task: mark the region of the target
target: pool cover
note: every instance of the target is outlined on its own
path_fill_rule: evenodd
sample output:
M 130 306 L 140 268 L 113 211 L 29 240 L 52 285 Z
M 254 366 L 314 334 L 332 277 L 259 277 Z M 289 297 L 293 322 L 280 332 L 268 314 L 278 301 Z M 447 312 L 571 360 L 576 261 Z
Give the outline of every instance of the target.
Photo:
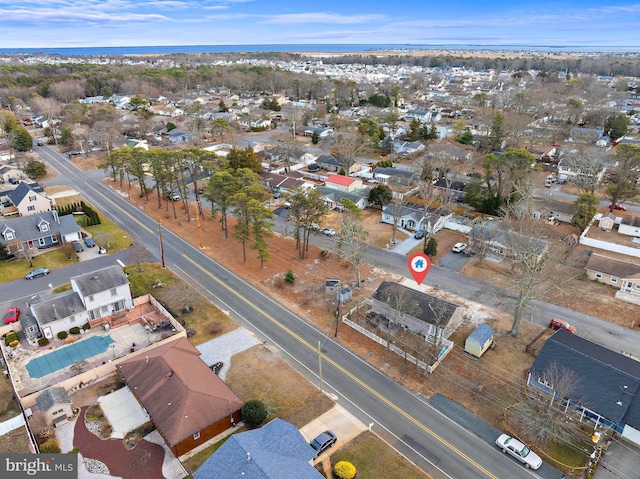
M 62 369 L 75 363 L 92 357 L 104 352 L 115 341 L 109 336 L 94 336 L 61 348 L 32 360 L 27 363 L 26 368 L 31 378 L 40 378 L 46 375 Z

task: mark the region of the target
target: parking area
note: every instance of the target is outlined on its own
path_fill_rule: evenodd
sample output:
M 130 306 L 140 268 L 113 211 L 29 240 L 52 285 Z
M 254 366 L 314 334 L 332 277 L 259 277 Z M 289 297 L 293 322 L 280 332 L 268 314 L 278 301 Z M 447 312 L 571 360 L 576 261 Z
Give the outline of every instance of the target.
M 439 266 L 448 269 L 452 271 L 459 271 L 466 264 L 470 257 L 462 253 L 456 253 L 452 251 L 449 251 L 442 256 L 439 261 Z

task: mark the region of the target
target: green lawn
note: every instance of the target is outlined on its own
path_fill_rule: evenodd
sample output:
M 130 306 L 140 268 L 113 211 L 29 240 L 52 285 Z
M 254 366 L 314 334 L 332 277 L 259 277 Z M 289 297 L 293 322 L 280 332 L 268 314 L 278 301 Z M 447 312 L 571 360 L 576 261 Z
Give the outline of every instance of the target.
M 39 267 L 46 267 L 52 270 L 66 266 L 74 260 L 68 260 L 60 250 L 52 250 L 44 253 L 33 259 L 33 266 L 31 267 L 28 261 L 22 260 L 0 261 L 0 276 L 2 282 L 12 281 L 24 277 L 27 272 Z M 101 213 L 98 213 L 103 224 L 83 228 L 96 239 L 100 246 L 104 246 L 111 253 L 117 252 L 130 246 L 134 242 L 129 236 Z M 83 199 L 78 195 L 66 197 L 58 198 L 56 202 L 58 206 L 65 206 L 71 203 L 79 203 Z

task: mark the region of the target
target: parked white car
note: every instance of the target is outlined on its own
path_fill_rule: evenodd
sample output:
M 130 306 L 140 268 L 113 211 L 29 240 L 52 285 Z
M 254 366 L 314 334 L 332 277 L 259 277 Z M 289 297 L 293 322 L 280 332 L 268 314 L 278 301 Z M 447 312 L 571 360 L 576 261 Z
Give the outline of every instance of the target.
M 323 233 L 328 236 L 333 236 L 337 233 L 336 232 L 334 228 L 325 228 L 324 230 L 323 228 Z
M 496 440 L 496 445 L 505 453 L 509 454 L 525 465 L 526 468 L 536 469 L 540 468 L 542 464 L 542 459 L 527 446 L 518 440 L 506 434 L 501 434 Z
M 467 244 L 465 243 L 457 243 L 452 247 L 452 251 L 455 253 L 460 253 L 464 251 L 467 248 Z

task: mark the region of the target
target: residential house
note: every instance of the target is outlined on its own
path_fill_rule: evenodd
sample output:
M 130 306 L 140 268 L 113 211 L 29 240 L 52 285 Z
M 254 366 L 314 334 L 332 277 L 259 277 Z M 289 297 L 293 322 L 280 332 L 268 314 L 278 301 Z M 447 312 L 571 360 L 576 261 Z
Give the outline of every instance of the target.
M 344 199 L 348 199 L 355 203 L 358 208 L 362 210 L 368 207 L 368 200 L 370 188 L 366 187 L 351 191 L 346 191 L 327 186 L 323 187 L 317 187 L 318 190 L 326 205 L 331 209 L 343 210 L 342 201 Z
M 82 238 L 81 230 L 72 215 L 68 215 L 60 217 L 56 211 L 48 211 L 37 215 L 32 215 L 15 218 L 8 220 L 0 220 L 0 241 L 8 247 L 10 253 L 15 254 L 25 250 L 43 249 Z
M 566 175 L 567 179 L 586 177 L 587 178 L 593 178 L 596 184 L 600 183 L 606 170 L 604 162 L 598 171 L 592 171 L 589 165 L 583 161 L 576 155 L 571 154 L 571 155 L 562 156 L 558 163 L 558 176 Z
M 315 124 L 316 125 L 304 126 L 296 130 L 296 135 L 308 137 L 312 137 L 316 132 L 319 139 L 324 139 L 329 137 L 333 134 L 333 130 L 325 125 Z
M 544 255 L 548 248 L 548 242 L 541 239 L 524 235 L 511 231 L 500 221 L 488 221 L 483 224 L 474 224 L 467 235 L 469 245 L 473 251 L 481 253 L 490 253 L 504 257 L 519 257 L 535 255 L 540 258 Z
M 92 325 L 98 323 L 104 318 L 124 310 L 133 308 L 133 301 L 129 284 L 128 278 L 120 266 L 114 265 L 70 278 L 73 293 L 76 292 L 87 311 L 89 323 Z
M 118 371 L 140 404 L 146 411 L 162 437 L 175 456 L 179 457 L 235 425 L 240 423 L 242 402 L 200 358 L 200 353 L 184 336 L 176 340 L 126 360 L 117 365 Z
M 618 230 L 619 233 L 622 234 L 635 237 L 640 237 L 640 216 L 636 216 L 628 214 L 625 214 L 622 218 L 619 225 Z
M 46 424 L 50 426 L 56 426 L 64 422 L 73 417 L 73 405 L 66 390 L 62 387 L 49 387 L 43 391 L 36 399 L 36 403 L 38 410 L 44 414 Z
M 40 128 L 45 129 L 51 126 L 51 125 L 50 121 L 45 117 L 43 116 L 39 116 L 33 119 L 33 121 L 34 125 L 38 128 Z
M 316 159 L 315 164 L 320 168 L 327 171 L 335 173 L 340 173 L 340 171 L 345 169 L 344 166 L 344 162 L 341 160 L 332 156 L 322 155 Z M 355 162 L 345 173 L 348 175 L 355 173 L 361 169 L 359 163 Z
M 192 133 L 188 131 L 182 130 L 176 128 L 166 133 L 165 135 L 168 139 L 170 143 L 175 144 L 179 144 L 188 142 L 192 140 Z
M 316 452 L 306 441 L 295 426 L 279 418 L 276 418 L 260 428 L 234 434 L 201 465 L 194 473 L 195 479 L 209 479 L 214 477 L 218 479 L 235 479 L 241 477 L 260 479 L 304 478 L 309 479 L 319 479 L 323 477 L 312 465 Z
M 23 178 L 24 174 L 22 170 L 18 168 L 12 166 L 6 165 L 2 165 L 4 166 L 0 166 L 0 183 L 9 183 L 16 180 Z
M 419 180 L 419 175 L 411 170 L 389 167 L 376 167 L 373 171 L 373 178 L 377 180 L 380 183 L 386 184 L 390 186 L 395 185 L 409 187 L 415 186 Z
M 415 333 L 423 334 L 426 341 L 438 345 L 443 339 L 447 339 L 457 328 L 463 320 L 462 308 L 455 304 L 398 283 L 383 281 L 372 297 L 372 311 L 383 316 L 393 325 L 398 325 Z
M 339 175 L 332 175 L 325 180 L 325 185 L 326 187 L 346 192 L 353 192 L 359 190 L 363 188 L 362 180 L 357 178 L 350 177 Z
M 394 152 L 401 156 L 405 156 L 411 154 L 419 152 L 425 149 L 425 145 L 419 141 L 415 141 L 411 142 L 400 140 L 394 140 L 392 144 Z
M 63 331 L 68 331 L 72 327 L 81 327 L 88 322 L 88 314 L 86 308 L 78 294 L 74 291 L 66 291 L 61 293 L 32 300 L 29 304 L 30 311 L 37 323 L 38 333 L 48 339 L 56 338 L 57 334 Z
M 430 111 L 423 109 L 413 109 L 407 111 L 405 115 L 405 121 L 410 124 L 413 120 L 417 120 L 421 123 L 430 123 L 432 115 Z
M 558 330 L 542 347 L 529 372 L 527 384 L 537 390 L 556 398 L 579 415 L 581 421 L 588 420 L 594 422 L 596 427 L 610 427 L 633 443 L 640 445 L 640 362 L 564 330 Z M 570 374 L 573 389 L 570 393 L 556 390 L 556 381 L 561 384 L 564 369 Z
M 249 127 L 252 129 L 268 129 L 272 126 L 272 122 L 270 118 L 259 118 L 261 119 L 254 120 L 249 122 Z
M 81 101 L 82 103 L 89 104 L 95 104 L 107 102 L 103 95 L 97 95 L 99 96 L 86 97 L 82 100 Z
M 25 216 L 38 214 L 52 210 L 52 200 L 42 193 L 35 191 L 25 182 L 21 181 L 15 189 L 7 194 L 7 196 L 10 202 L 17 210 L 19 216 Z
M 572 127 L 569 132 L 568 142 L 595 144 L 600 140 L 604 139 L 604 131 L 601 129 L 590 128 L 580 127 Z
M 149 108 L 151 112 L 159 116 L 162 116 L 174 118 L 184 115 L 184 110 L 175 106 L 176 105 L 170 104 L 157 104 L 153 105 Z
M 457 181 L 453 181 L 446 178 L 439 178 L 433 182 L 434 189 L 434 193 L 437 192 L 451 197 L 459 201 L 464 201 L 464 191 L 467 186 L 465 182 Z
M 383 208 L 382 212 L 381 223 L 395 224 L 399 227 L 415 231 L 423 231 L 428 234 L 435 234 L 443 228 L 447 220 L 451 218 L 452 214 L 448 212 L 439 212 L 430 210 L 425 214 L 424 209 L 416 208 L 409 206 L 390 204 Z
M 428 155 L 429 158 L 441 158 L 447 161 L 460 162 L 468 161 L 472 159 L 472 152 L 467 150 L 464 148 L 448 142 L 441 143 L 434 143 L 430 145 Z
M 126 95 L 119 95 L 115 94 L 111 97 L 111 101 L 115 107 L 115 108 L 120 109 L 125 109 L 129 110 L 130 106 L 131 97 Z
M 298 173 L 297 172 L 285 173 L 261 172 L 260 175 L 262 182 L 270 193 L 275 194 L 280 194 L 290 192 L 298 188 L 311 188 L 315 187 L 314 183 L 307 180 Z
M 571 223 L 573 216 L 573 205 L 570 203 L 543 198 L 536 197 L 535 200 L 534 212 L 534 217 L 541 217 L 548 220 L 554 220 L 565 223 Z
M 633 263 L 628 260 L 620 260 L 604 255 L 592 253 L 585 267 L 589 279 L 610 285 L 619 290 L 616 294 L 616 298 L 630 302 L 640 304 L 640 265 Z

